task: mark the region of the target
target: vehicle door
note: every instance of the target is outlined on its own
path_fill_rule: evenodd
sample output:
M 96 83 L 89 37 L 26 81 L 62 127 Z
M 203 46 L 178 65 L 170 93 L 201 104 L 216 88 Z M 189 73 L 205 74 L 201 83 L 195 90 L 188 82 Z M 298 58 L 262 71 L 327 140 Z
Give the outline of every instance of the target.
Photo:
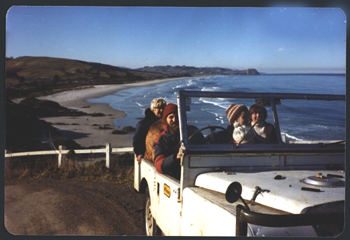
M 180 229 L 179 230 L 180 220 L 181 204 L 179 200 L 180 188 L 180 182 L 174 178 L 170 176 L 165 174 L 161 174 L 157 173 L 154 180 L 155 188 L 154 198 L 152 200 L 152 212 L 156 220 L 157 224 L 162 231 L 164 235 L 179 235 Z

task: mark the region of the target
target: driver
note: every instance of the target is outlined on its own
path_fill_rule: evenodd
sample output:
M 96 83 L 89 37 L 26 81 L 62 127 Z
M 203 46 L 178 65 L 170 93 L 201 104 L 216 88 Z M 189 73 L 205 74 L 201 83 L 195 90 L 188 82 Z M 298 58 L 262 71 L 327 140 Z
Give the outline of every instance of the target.
M 172 176 L 177 179 L 180 179 L 180 159 L 182 155 L 180 140 L 179 125 L 177 105 L 170 103 L 165 106 L 162 118 L 165 124 L 163 132 L 156 138 L 154 143 L 155 151 L 155 155 L 154 164 L 156 169 L 159 173 L 168 174 Z
M 273 124 L 269 123 L 265 121 L 267 117 L 267 111 L 265 107 L 255 104 L 250 107 L 249 111 L 251 120 L 251 124 L 255 131 L 256 131 L 259 142 L 266 143 L 278 143 L 276 130 Z

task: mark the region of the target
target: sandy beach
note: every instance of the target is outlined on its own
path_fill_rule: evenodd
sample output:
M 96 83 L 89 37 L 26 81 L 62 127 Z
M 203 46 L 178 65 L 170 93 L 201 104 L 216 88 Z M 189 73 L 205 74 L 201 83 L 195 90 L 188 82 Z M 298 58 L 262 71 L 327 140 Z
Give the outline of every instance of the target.
M 130 134 L 112 134 L 112 130 L 119 129 L 114 125 L 114 120 L 121 117 L 126 117 L 126 115 L 123 111 L 115 110 L 106 104 L 88 103 L 86 99 L 96 98 L 111 94 L 117 91 L 129 88 L 141 86 L 147 86 L 173 80 L 178 80 L 179 78 L 174 79 L 166 79 L 135 83 L 110 85 L 97 85 L 89 88 L 78 90 L 68 91 L 46 96 L 38 97 L 38 99 L 56 101 L 62 106 L 72 109 L 78 110 L 89 114 L 96 113 L 103 113 L 104 116 L 95 117 L 87 116 L 71 117 L 69 116 L 41 118 L 42 119 L 53 124 L 62 134 L 61 138 L 71 138 L 83 147 L 100 146 L 104 146 L 109 142 L 113 148 L 122 147 L 132 147 L 132 138 Z M 100 127 L 107 128 L 105 129 L 100 129 Z

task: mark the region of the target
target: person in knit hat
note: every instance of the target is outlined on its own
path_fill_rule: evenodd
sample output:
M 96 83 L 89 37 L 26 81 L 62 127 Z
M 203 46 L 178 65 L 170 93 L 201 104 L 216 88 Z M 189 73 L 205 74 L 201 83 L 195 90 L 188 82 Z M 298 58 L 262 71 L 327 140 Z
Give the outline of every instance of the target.
M 164 99 L 160 98 L 156 98 L 151 101 L 150 108 L 145 109 L 145 118 L 142 119 L 136 126 L 135 134 L 134 135 L 133 140 L 133 144 L 134 152 L 137 157 L 137 161 L 141 163 L 141 158 L 143 157 L 146 150 L 145 141 L 148 131 L 151 125 L 158 120 L 162 118 L 163 110 L 166 105 L 166 103 Z
M 179 127 L 178 112 L 177 105 L 170 103 L 164 108 L 163 115 L 164 127 L 164 131 L 158 135 L 154 142 L 154 146 L 155 154 L 154 163 L 156 170 L 160 173 L 164 174 L 168 174 L 172 176 L 177 179 L 181 178 L 180 177 L 180 159 L 182 155 L 180 139 Z
M 249 113 L 248 109 L 245 105 L 231 104 L 226 110 L 226 114 L 228 119 L 230 123 L 230 127 L 233 126 L 232 135 L 235 144 L 242 143 L 254 143 L 256 134 L 254 130 L 255 129 L 251 129 L 249 121 Z M 241 143 L 242 138 L 243 140 Z
M 257 134 L 258 139 L 260 143 L 278 143 L 277 138 L 277 134 L 275 129 L 273 125 L 265 121 L 267 117 L 267 111 L 265 107 L 255 104 L 250 107 L 249 111 L 251 120 L 251 126 L 254 126 L 254 129 Z
M 233 125 L 236 121 L 240 123 L 242 125 L 249 125 L 249 114 L 248 109 L 245 105 L 231 104 L 226 110 L 226 115 L 231 125 Z
M 163 113 L 162 117 L 164 122 L 166 122 L 166 119 L 168 115 L 172 113 L 176 114 L 177 117 L 177 105 L 172 103 L 170 103 L 166 105 L 163 111 Z

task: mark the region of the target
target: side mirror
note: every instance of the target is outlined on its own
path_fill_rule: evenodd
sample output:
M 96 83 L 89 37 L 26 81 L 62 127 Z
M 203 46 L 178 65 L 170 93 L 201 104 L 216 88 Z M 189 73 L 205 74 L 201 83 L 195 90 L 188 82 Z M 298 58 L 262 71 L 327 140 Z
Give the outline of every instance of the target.
M 226 191 L 225 196 L 226 200 L 230 203 L 234 203 L 235 202 L 239 199 L 241 198 L 242 188 L 241 184 L 238 182 L 232 182 L 228 187 Z

